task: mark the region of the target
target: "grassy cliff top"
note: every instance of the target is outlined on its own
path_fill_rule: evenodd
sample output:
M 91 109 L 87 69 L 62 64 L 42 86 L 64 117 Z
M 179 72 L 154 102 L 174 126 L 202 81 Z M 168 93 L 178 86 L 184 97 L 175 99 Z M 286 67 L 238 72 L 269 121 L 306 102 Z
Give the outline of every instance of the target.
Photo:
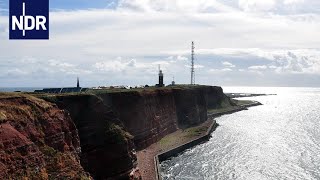
M 116 93 L 135 92 L 140 93 L 144 92 L 148 93 L 149 92 L 162 91 L 179 90 L 195 89 L 199 88 L 208 87 L 215 87 L 217 86 L 199 85 L 188 85 L 180 84 L 178 85 L 162 87 L 157 87 L 153 86 L 137 88 L 127 89 L 120 89 L 116 88 L 108 89 L 89 89 L 85 92 L 69 93 L 54 94 L 48 93 L 40 93 L 30 92 L 20 93 L 21 94 L 25 94 L 34 96 L 39 97 L 46 97 L 63 96 L 68 95 L 68 96 L 72 95 L 79 96 L 92 95 L 96 95 L 110 93 Z M 19 93 L 5 93 L 9 96 L 15 95 Z
M 199 85 L 185 85 L 181 84 L 181 85 L 168 86 L 164 87 L 157 87 L 153 86 L 142 88 L 123 89 L 89 89 L 86 93 L 98 94 L 103 93 L 111 93 L 128 92 L 150 92 L 160 90 L 164 90 L 181 89 L 192 89 L 204 87 L 213 87 L 215 86 Z
M 190 85 L 178 84 L 180 85 L 161 87 L 157 87 L 153 86 L 141 88 L 123 89 L 119 89 L 115 88 L 111 89 L 88 89 L 88 90 L 84 92 L 72 93 L 68 93 L 54 94 L 46 93 L 24 92 L 10 92 L 0 93 L 0 99 L 3 98 L 12 98 L 23 97 L 31 99 L 42 99 L 46 100 L 50 102 L 56 102 L 57 98 L 65 96 L 72 97 L 72 96 L 76 97 L 80 97 L 93 96 L 97 95 L 98 96 L 102 94 L 121 93 L 150 93 L 154 92 L 161 91 L 182 90 L 188 90 L 202 88 L 206 87 L 210 87 L 221 88 L 219 87 L 204 85 Z

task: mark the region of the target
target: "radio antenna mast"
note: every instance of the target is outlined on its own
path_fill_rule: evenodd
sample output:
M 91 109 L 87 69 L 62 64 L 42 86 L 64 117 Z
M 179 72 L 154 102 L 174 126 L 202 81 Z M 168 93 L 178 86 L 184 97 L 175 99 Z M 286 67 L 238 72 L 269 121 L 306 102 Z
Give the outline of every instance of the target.
M 192 40 L 191 55 L 191 85 L 195 85 L 195 77 L 194 62 L 194 52 L 195 46 L 194 48 L 194 43 Z

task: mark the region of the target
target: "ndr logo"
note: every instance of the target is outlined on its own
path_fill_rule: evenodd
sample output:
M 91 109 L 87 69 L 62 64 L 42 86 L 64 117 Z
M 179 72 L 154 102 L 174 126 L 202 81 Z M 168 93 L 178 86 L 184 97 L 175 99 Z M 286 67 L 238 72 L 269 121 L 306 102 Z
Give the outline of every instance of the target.
M 49 0 L 10 0 L 10 14 L 9 12 L 10 17 L 9 24 L 10 28 L 9 37 L 11 39 L 49 39 Z

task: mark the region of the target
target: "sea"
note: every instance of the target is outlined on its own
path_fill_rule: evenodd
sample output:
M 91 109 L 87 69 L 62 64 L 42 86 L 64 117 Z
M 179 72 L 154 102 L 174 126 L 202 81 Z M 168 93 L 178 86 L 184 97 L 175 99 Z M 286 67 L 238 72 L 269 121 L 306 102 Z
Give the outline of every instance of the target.
M 34 92 L 34 90 L 41 90 L 44 88 L 42 87 L 0 87 L 0 92 L 13 92 L 17 91 L 26 92 Z
M 250 109 L 216 118 L 217 123 L 220 125 L 213 133 L 209 141 L 187 150 L 177 156 L 165 161 L 161 163 L 161 175 L 164 180 L 172 179 L 179 180 L 184 180 L 188 179 L 197 180 L 287 180 L 320 180 L 320 88 L 264 87 L 223 87 L 224 92 L 243 93 L 257 93 L 278 94 L 276 95 L 242 98 L 238 99 L 255 100 L 260 102 L 264 105 L 248 108 Z

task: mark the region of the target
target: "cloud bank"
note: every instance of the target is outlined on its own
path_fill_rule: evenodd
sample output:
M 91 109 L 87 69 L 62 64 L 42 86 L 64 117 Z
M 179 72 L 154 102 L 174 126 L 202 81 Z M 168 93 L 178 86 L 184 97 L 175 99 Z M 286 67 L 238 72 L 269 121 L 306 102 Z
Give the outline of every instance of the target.
M 220 85 L 258 85 L 281 86 L 317 86 L 320 73 L 320 51 L 318 47 L 320 40 L 318 33 L 320 27 L 319 2 L 312 0 L 235 0 L 229 1 L 213 0 L 120 0 L 113 9 L 107 9 L 51 10 L 50 15 L 50 41 L 8 41 L 8 17 L 4 15 L 0 16 L 0 86 L 69 86 L 74 84 L 76 76 L 80 76 L 84 86 L 112 85 L 121 84 L 156 84 L 158 64 L 160 64 L 165 74 L 165 83 L 170 83 L 174 75 L 177 83 L 188 83 L 190 75 L 190 45 L 192 40 L 196 42 L 196 79 L 197 83 Z M 3 3 L 0 3 L 0 9 L 4 9 Z

